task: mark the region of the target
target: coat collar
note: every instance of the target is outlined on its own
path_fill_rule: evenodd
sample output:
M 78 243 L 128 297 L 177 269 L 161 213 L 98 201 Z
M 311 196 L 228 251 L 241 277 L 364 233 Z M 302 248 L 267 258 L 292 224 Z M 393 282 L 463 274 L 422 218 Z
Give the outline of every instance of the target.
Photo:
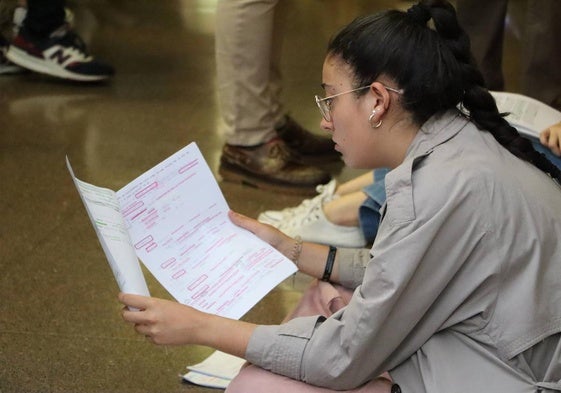
M 395 168 L 387 174 L 385 179 L 386 197 L 387 195 L 386 203 L 381 210 L 382 217 L 384 218 L 388 205 L 391 205 L 394 213 L 388 219 L 390 225 L 399 225 L 415 220 L 415 213 L 413 199 L 412 174 L 416 165 L 426 157 L 430 155 L 434 148 L 444 143 L 452 138 L 460 132 L 470 121 L 458 110 L 454 109 L 433 116 L 420 128 L 407 151 L 405 159 L 402 164 Z

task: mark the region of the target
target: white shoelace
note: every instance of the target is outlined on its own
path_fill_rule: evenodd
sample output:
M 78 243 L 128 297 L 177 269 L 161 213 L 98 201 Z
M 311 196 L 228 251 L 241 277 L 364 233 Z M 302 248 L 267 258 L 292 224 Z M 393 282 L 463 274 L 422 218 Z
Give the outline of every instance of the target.
M 285 220 L 280 224 L 278 229 L 284 232 L 288 233 L 292 233 L 292 229 L 299 229 L 303 226 L 314 222 L 320 219 L 320 209 L 322 209 L 322 204 L 317 204 L 310 206 L 309 210 L 302 215 L 296 215 L 287 220 Z
M 310 214 L 312 210 L 318 206 L 321 206 L 334 198 L 334 193 L 336 186 L 336 181 L 332 179 L 329 183 L 317 186 L 316 190 L 319 194 L 311 199 L 307 199 L 301 202 L 298 206 L 286 208 L 281 211 L 284 220 L 289 221 L 301 216 L 305 217 Z

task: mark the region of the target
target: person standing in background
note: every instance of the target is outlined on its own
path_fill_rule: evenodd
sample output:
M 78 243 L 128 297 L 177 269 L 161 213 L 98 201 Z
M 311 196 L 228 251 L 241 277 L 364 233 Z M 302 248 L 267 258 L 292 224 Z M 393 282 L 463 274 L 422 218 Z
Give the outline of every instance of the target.
M 280 57 L 282 44 L 282 26 L 278 0 L 220 0 L 217 5 L 216 18 L 216 43 L 217 87 L 220 107 L 225 125 L 226 143 L 223 148 L 219 171 L 224 180 L 249 184 L 259 188 L 298 194 L 314 194 L 317 185 L 326 183 L 331 179 L 329 174 L 313 165 L 341 160 L 339 154 L 334 151 L 332 141 L 327 137 L 316 135 L 307 130 L 286 114 L 280 99 L 281 89 Z
M 114 73 L 113 67 L 89 54 L 85 44 L 78 34 L 73 30 L 67 20 L 65 0 L 27 0 L 25 16 L 6 52 L 5 57 L 13 63 L 28 70 L 41 73 L 60 78 L 83 82 L 99 81 L 110 78 Z
M 557 25 L 561 19 L 561 0 L 527 0 L 524 25 L 522 35 L 520 88 L 522 93 L 545 103 L 557 109 L 561 109 L 561 32 Z M 491 90 L 504 90 L 505 84 L 503 72 L 503 45 L 508 4 L 508 0 L 481 1 L 477 0 L 457 0 L 457 12 L 458 20 L 469 36 L 472 44 L 472 52 L 484 76 L 487 86 Z

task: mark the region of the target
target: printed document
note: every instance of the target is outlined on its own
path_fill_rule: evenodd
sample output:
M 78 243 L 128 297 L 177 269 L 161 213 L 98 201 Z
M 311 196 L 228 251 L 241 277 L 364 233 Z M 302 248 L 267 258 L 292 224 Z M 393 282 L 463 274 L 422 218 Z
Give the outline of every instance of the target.
M 134 180 L 117 192 L 89 184 L 76 178 L 67 157 L 67 165 L 95 229 L 121 291 L 149 295 L 138 259 L 176 300 L 199 310 L 235 319 L 239 319 L 272 289 L 297 270 L 292 262 L 268 244 L 249 232 L 233 224 L 227 216 L 229 208 L 211 171 L 195 143 L 187 146 Z

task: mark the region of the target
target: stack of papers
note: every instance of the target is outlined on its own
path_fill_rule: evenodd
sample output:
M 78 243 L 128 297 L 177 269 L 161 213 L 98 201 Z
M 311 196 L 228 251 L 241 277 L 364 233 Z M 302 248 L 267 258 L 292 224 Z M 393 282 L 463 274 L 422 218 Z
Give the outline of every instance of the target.
M 218 351 L 216 351 L 202 362 L 191 366 L 186 367 L 189 371 L 183 376 L 183 380 L 202 386 L 225 389 L 233 378 L 238 374 L 245 361 L 244 359 Z

